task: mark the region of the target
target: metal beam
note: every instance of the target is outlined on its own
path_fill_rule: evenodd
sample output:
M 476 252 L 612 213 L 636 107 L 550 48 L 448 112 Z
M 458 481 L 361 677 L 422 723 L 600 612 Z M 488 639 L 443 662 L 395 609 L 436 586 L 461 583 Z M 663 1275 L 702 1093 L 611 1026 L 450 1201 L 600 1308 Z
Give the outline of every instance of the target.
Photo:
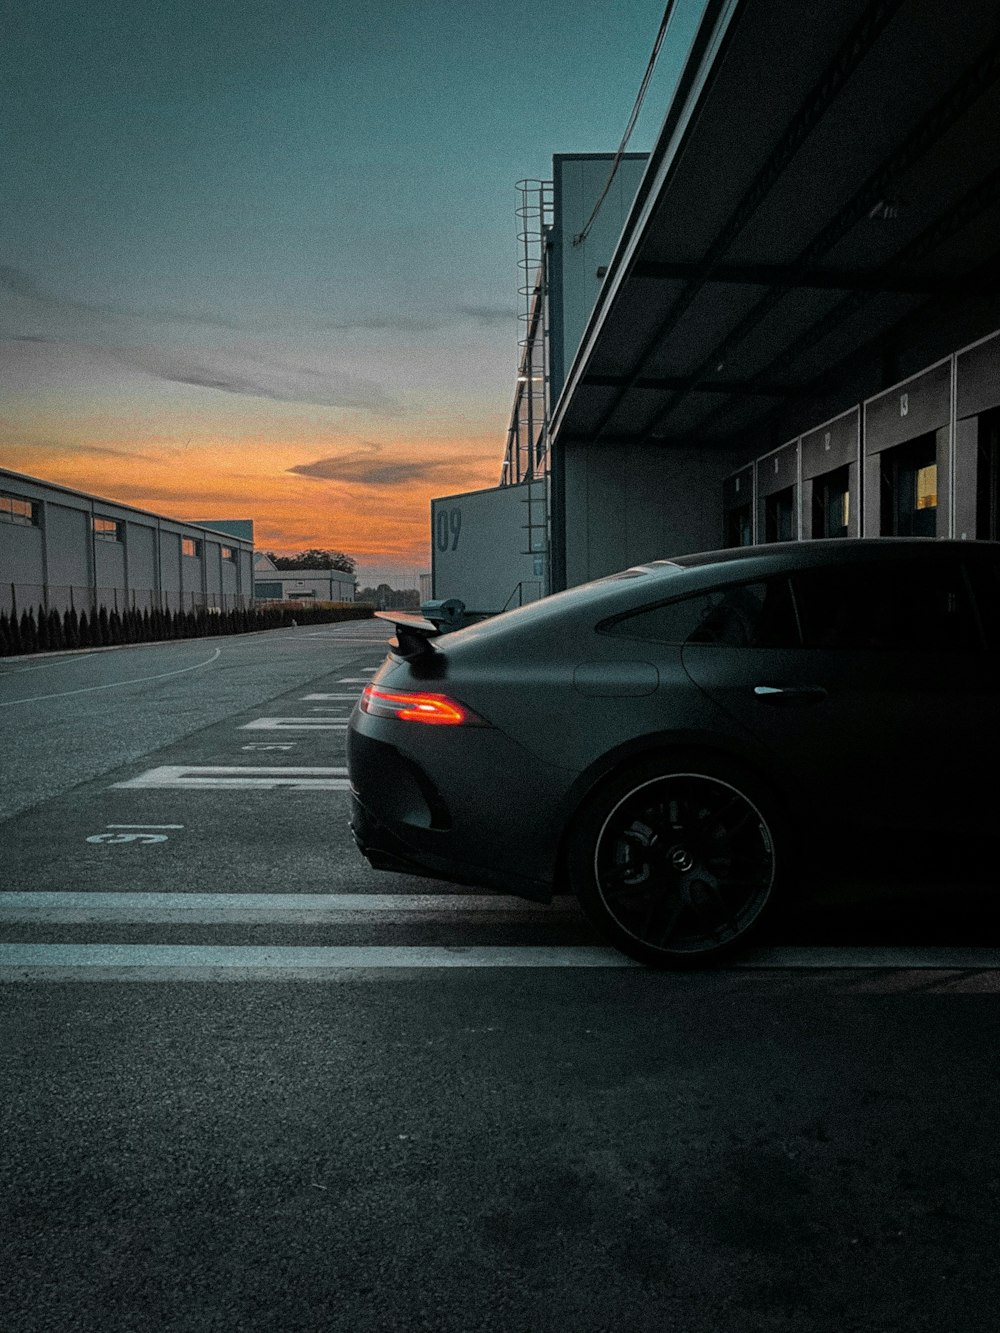
M 709 282 L 739 285 L 756 285 L 785 291 L 797 288 L 824 290 L 862 291 L 877 294 L 885 292 L 928 295 L 938 294 L 948 283 L 944 278 L 835 270 L 811 269 L 799 265 L 743 264 L 719 264 L 710 275 Z M 668 263 L 653 261 L 639 261 L 632 270 L 635 277 L 663 280 L 685 281 L 698 277 L 701 266 L 691 263 Z
M 860 221 L 869 214 L 874 205 L 1000 78 L 1000 36 L 986 46 L 934 106 L 921 119 L 899 147 L 866 181 L 847 204 L 832 218 L 796 258 L 791 268 L 809 270 Z M 704 359 L 685 387 L 650 423 L 648 429 L 654 432 L 684 394 L 700 387 L 700 377 L 711 373 L 763 320 L 781 301 L 786 291 L 780 288 L 769 291 Z M 905 250 L 883 268 L 881 277 L 885 278 L 914 261 Z M 963 280 L 953 279 L 945 285 L 947 291 L 953 291 Z M 921 252 L 921 258 L 931 251 Z
M 602 388 L 619 388 L 626 385 L 634 389 L 658 392 L 671 392 L 685 389 L 688 383 L 687 378 L 682 376 L 629 378 L 624 376 L 614 376 L 587 374 L 580 381 L 583 386 Z M 804 391 L 800 386 L 742 381 L 715 381 L 699 385 L 698 392 L 736 396 L 747 394 L 758 397 L 790 398 L 802 395 Z
M 997 167 L 901 250 L 897 259 L 905 263 L 921 262 L 984 212 L 1000 201 L 1000 167 Z M 847 296 L 820 319 L 813 327 L 797 337 L 793 345 L 785 349 L 759 373 L 763 376 L 770 376 L 788 369 L 802 352 L 810 349 L 862 307 L 864 294 L 854 293 Z M 699 425 L 703 429 L 722 413 L 716 407 Z M 647 432 L 656 429 L 655 421 L 647 427 Z
M 641 365 L 650 355 L 663 337 L 693 303 L 704 284 L 769 194 L 804 142 L 816 127 L 898 10 L 904 0 L 872 0 L 794 115 L 764 164 L 730 216 L 697 265 L 697 273 L 673 302 L 639 356 L 637 364 Z M 600 436 L 627 390 L 627 384 L 598 424 L 595 435 Z

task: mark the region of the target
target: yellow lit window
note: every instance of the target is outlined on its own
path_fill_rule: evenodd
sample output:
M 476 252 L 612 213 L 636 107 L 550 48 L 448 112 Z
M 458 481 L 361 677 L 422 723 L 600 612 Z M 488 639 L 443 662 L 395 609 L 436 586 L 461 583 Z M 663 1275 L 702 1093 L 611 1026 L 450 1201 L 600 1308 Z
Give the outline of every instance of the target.
M 937 507 L 937 468 L 935 463 L 918 469 L 916 476 L 916 505 L 917 511 Z

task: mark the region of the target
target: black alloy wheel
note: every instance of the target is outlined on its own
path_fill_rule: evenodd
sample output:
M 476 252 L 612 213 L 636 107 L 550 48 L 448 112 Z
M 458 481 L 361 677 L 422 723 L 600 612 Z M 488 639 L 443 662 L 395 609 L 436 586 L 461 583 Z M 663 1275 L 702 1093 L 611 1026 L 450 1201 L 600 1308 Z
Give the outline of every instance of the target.
M 718 962 L 745 945 L 775 897 L 778 864 L 776 849 L 778 820 L 772 801 L 741 776 L 713 764 L 696 762 L 673 767 L 661 761 L 639 765 L 619 775 L 586 802 L 577 819 L 569 847 L 569 874 L 585 912 L 612 944 L 636 960 L 658 967 L 695 967 Z

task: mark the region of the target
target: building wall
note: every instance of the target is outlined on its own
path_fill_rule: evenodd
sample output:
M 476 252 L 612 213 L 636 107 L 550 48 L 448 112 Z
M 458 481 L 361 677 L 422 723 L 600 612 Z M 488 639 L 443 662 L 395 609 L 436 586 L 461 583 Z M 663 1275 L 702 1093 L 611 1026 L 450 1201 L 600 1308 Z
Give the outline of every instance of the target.
M 572 586 L 647 561 L 723 545 L 720 496 L 724 480 L 736 461 L 732 451 L 638 442 L 623 443 L 575 442 L 564 450 L 566 561 L 566 586 Z
M 928 458 L 936 463 L 937 499 L 930 535 L 970 540 L 979 537 L 1000 538 L 1000 533 L 982 531 L 978 490 L 987 483 L 981 469 L 981 423 L 1000 411 L 1000 330 L 907 377 L 754 461 L 756 522 L 753 540 L 765 541 L 764 510 L 767 493 L 779 485 L 792 483 L 794 458 L 799 492 L 799 535 L 805 539 L 815 536 L 810 519 L 814 487 L 837 469 L 848 468 L 850 504 L 849 537 L 889 535 L 886 510 L 887 491 L 891 500 L 893 454 L 922 444 Z M 721 494 L 724 509 L 732 510 L 741 502 L 732 484 L 736 476 L 746 476 L 745 468 L 728 478 Z M 782 460 L 780 479 L 773 476 L 774 460 Z
M 81 610 L 93 607 L 193 609 L 201 605 L 231 606 L 251 600 L 253 545 L 237 537 L 227 539 L 196 525 L 186 524 L 0 468 L 0 496 L 9 495 L 34 504 L 36 523 L 7 522 L 0 504 L 0 610 L 42 605 L 60 611 L 73 606 Z M 200 556 L 181 558 L 181 539 L 186 537 L 200 544 Z M 221 545 L 231 546 L 237 559 L 221 569 Z M 117 525 L 102 536 L 95 528 L 94 519 Z
M 179 609 L 181 602 L 181 553 L 179 532 L 161 529 L 159 535 L 160 579 L 164 594 L 164 603 L 167 608 L 173 610 Z
M 536 599 L 546 592 L 545 554 L 541 528 L 532 522 L 531 508 L 544 508 L 544 480 L 432 499 L 432 578 L 434 599 L 458 598 L 473 611 L 498 611 Z M 538 533 L 536 551 L 530 549 L 532 532 Z
M 204 591 L 203 576 L 204 542 L 202 537 L 195 538 L 200 548 L 197 554 L 191 555 L 185 554 L 182 545 L 180 562 L 181 574 L 181 593 L 188 598 L 197 597 Z M 178 535 L 178 541 L 182 540 Z
M 0 583 L 36 584 L 44 581 L 44 548 L 41 528 L 10 522 L 0 522 Z M 9 600 L 10 594 L 9 587 L 6 591 Z
M 49 583 L 55 587 L 87 586 L 91 583 L 92 555 L 89 511 L 52 500 L 46 500 L 43 521 L 47 550 L 47 571 Z
M 255 596 L 261 600 L 302 600 L 354 602 L 356 594 L 356 581 L 353 575 L 334 570 L 305 570 L 297 571 L 258 569 L 255 575 Z
M 144 590 L 135 602 L 143 609 L 151 609 L 154 603 L 153 590 L 157 587 L 156 532 L 155 528 L 146 524 L 131 521 L 127 523 L 126 544 L 129 583 L 132 588 Z
M 550 264 L 550 402 L 554 404 L 564 383 L 566 371 L 576 352 L 595 303 L 603 280 L 597 271 L 608 264 L 619 239 L 648 160 L 647 154 L 624 154 L 607 195 L 583 242 L 574 246 L 574 237 L 581 234 L 608 179 L 613 154 L 556 154 L 553 160 L 553 222 Z

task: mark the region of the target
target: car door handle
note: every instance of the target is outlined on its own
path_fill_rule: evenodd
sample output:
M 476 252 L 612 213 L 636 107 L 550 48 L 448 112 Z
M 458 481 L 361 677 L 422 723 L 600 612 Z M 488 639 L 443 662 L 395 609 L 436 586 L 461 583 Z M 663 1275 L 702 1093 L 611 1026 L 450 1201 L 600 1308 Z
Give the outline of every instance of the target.
M 790 706 L 819 703 L 827 697 L 827 690 L 820 686 L 801 685 L 780 687 L 765 685 L 759 685 L 754 688 L 754 694 L 763 701 L 776 706 Z

